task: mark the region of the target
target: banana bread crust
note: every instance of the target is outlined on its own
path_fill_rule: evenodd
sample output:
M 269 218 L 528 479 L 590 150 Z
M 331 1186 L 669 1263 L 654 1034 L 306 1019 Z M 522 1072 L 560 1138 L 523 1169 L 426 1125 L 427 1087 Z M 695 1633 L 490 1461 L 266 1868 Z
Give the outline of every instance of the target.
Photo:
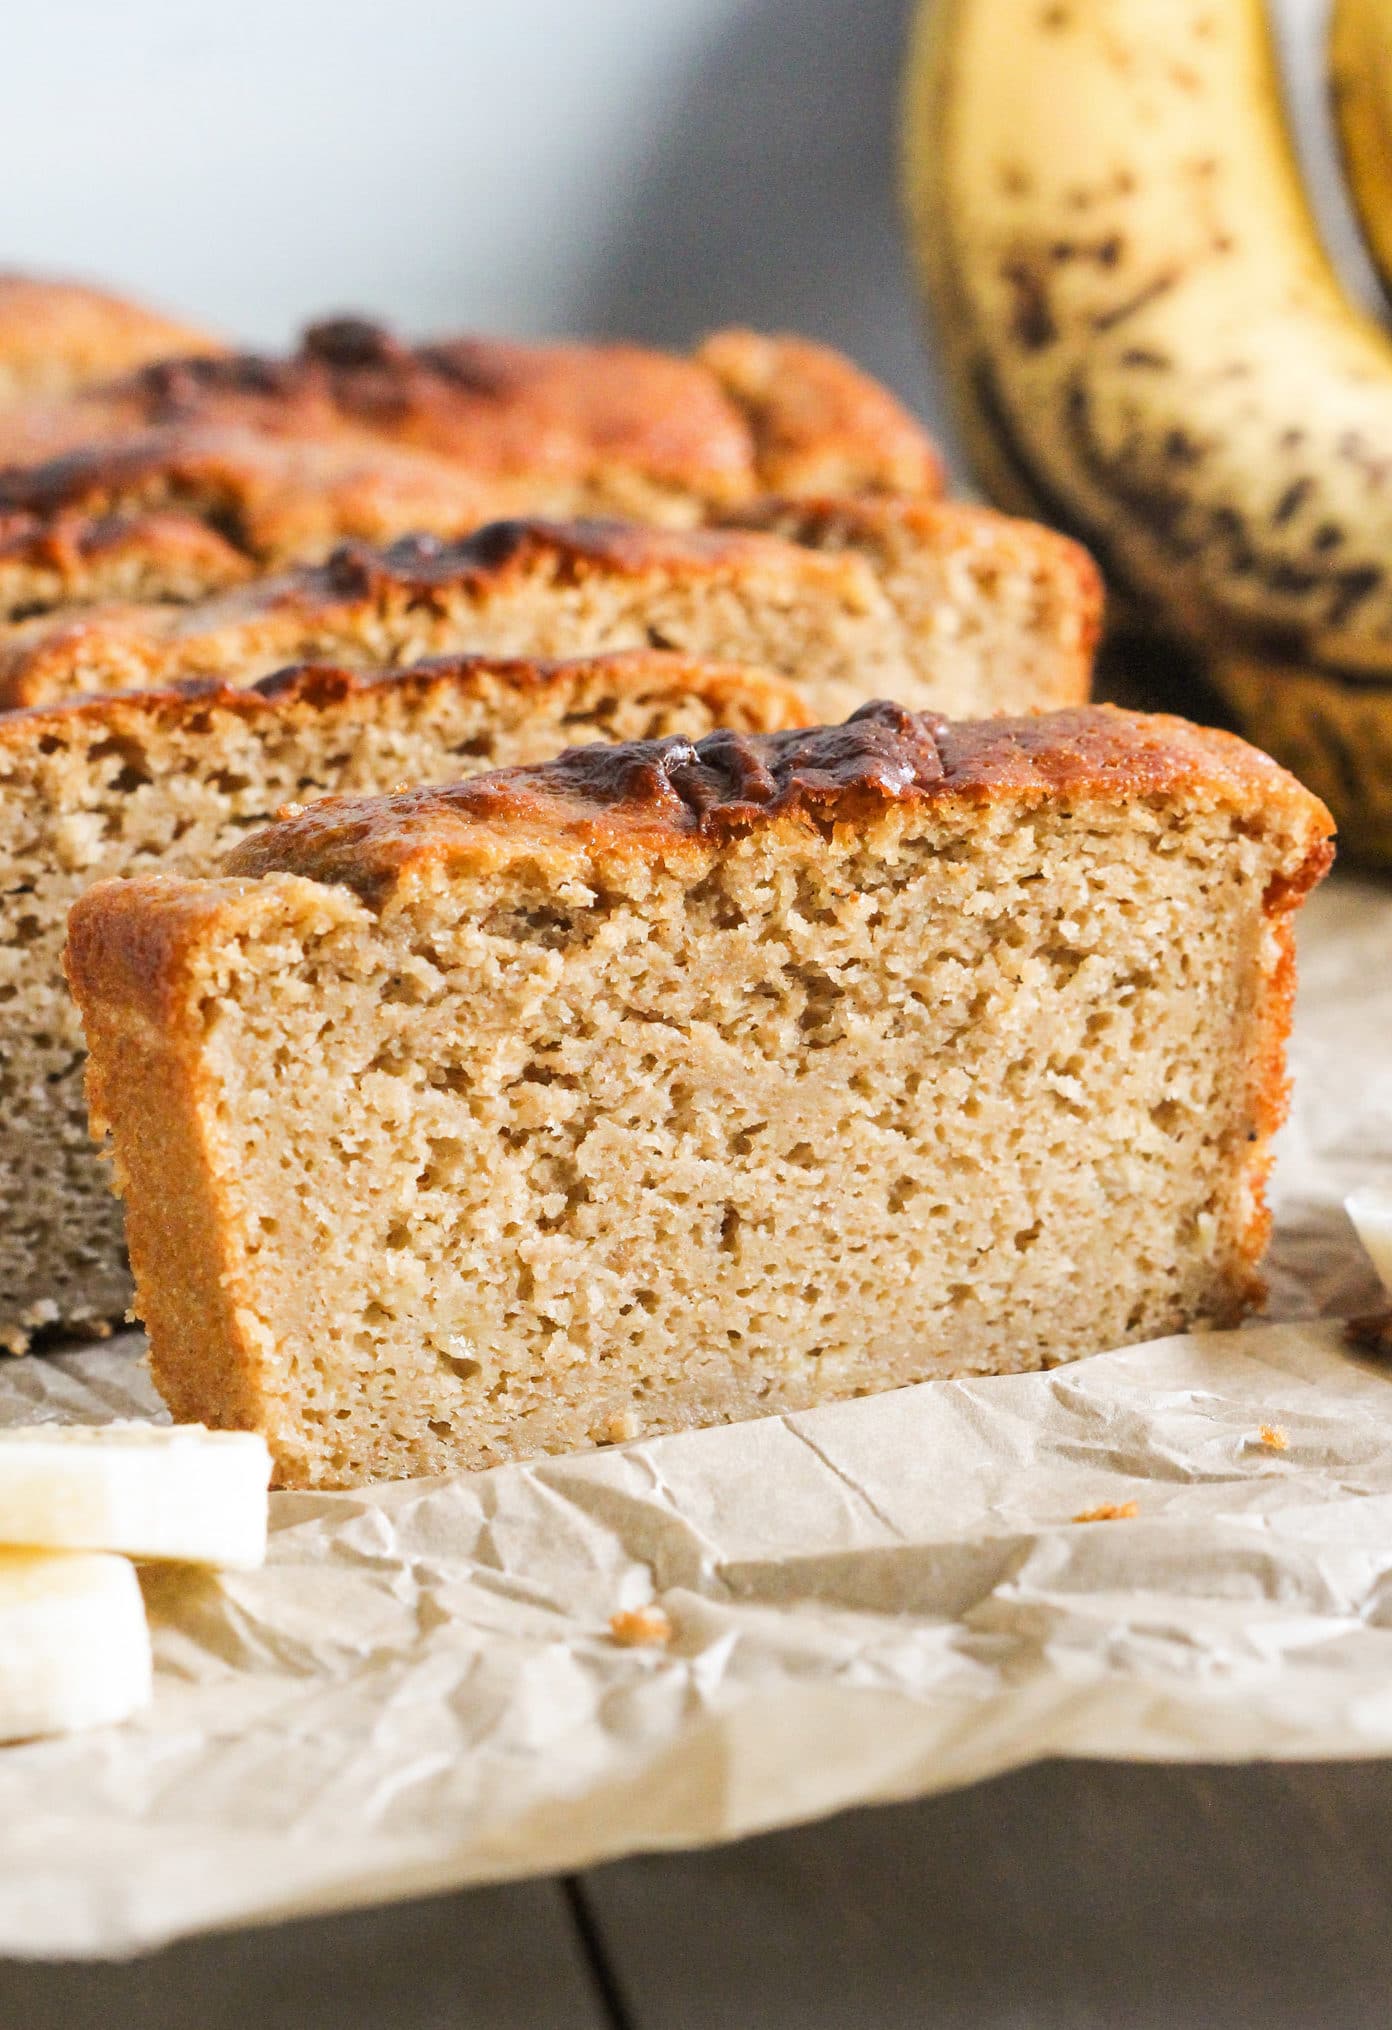
M 708 704 L 719 725 L 749 724 L 773 730 L 806 726 L 806 707 L 792 686 L 763 671 L 685 658 L 662 650 L 634 650 L 574 658 L 503 658 L 480 654 L 436 657 L 393 669 L 368 669 L 318 662 L 290 666 L 244 687 L 210 679 L 189 679 L 158 689 L 87 696 L 41 706 L 0 712 L 0 749 L 19 749 L 77 726 L 91 725 L 117 741 L 131 731 L 195 718 L 209 706 L 251 722 L 269 722 L 301 708 L 315 713 L 389 693 L 430 695 L 447 691 L 470 691 L 495 683 L 514 693 L 567 695 L 586 674 L 599 676 L 625 697 L 653 688 L 690 695 Z
M 62 403 L 38 404 L 0 419 L 0 457 L 30 464 L 135 435 L 224 427 L 320 441 L 344 436 L 430 453 L 498 486 L 514 479 L 591 486 L 624 468 L 655 486 L 719 507 L 768 491 L 841 488 L 940 492 L 942 465 L 929 438 L 898 401 L 840 354 L 800 339 L 737 332 L 717 333 L 689 358 L 626 344 L 535 344 L 465 337 L 411 346 L 377 324 L 347 317 L 310 327 L 297 352 L 285 358 L 248 354 L 166 359 Z
M 49 518 L 0 509 L 0 613 L 22 616 L 35 607 L 38 630 L 29 618 L 15 618 L 4 628 L 0 664 L 7 664 L 30 635 L 53 626 L 52 614 L 73 602 L 207 597 L 242 583 L 253 575 L 255 564 L 216 529 L 193 515 L 170 511 L 141 516 L 62 514 Z M 16 686 L 13 703 L 33 703 L 22 684 Z M 4 680 L 0 678 L 0 709 L 4 709 Z
M 1213 805 L 1280 807 L 1309 838 L 1308 852 L 1269 901 L 1273 914 L 1294 908 L 1333 863 L 1333 822 L 1324 806 L 1273 761 L 1235 736 L 1165 715 L 1145 715 L 1103 705 L 1023 718 L 956 723 L 876 701 L 839 726 L 754 735 L 718 731 L 695 745 L 681 740 L 572 750 L 544 768 L 513 770 L 384 799 L 330 798 L 245 842 L 226 862 L 227 874 L 259 877 L 278 871 L 352 889 L 377 908 L 395 887 L 436 864 L 455 865 L 514 851 L 532 856 L 550 844 L 558 879 L 579 852 L 672 853 L 734 834 L 775 826 L 858 824 L 895 805 L 949 801 L 1020 806 L 1075 794 L 1124 801 L 1192 794 Z

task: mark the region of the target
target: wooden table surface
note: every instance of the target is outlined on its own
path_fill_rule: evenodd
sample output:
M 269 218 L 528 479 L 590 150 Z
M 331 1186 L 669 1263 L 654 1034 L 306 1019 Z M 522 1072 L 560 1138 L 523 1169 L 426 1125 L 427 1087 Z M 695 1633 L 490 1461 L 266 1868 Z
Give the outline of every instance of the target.
M 1230 1768 L 1051 1763 L 926 1802 L 866 1811 L 714 1851 L 631 1860 L 576 1878 L 475 1891 L 364 1913 L 200 1939 L 129 1964 L 0 1965 L 2 2030 L 516 2030 L 908 2030 L 1368 2030 L 1392 2019 L 1392 1762 Z

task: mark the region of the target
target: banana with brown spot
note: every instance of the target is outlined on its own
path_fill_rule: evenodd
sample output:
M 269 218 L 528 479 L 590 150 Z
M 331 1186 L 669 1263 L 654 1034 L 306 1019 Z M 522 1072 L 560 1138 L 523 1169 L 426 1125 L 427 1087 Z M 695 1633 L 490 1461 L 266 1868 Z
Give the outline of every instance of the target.
M 922 0 L 906 86 L 905 177 L 917 257 L 943 342 L 971 456 L 991 494 L 1057 521 L 1090 541 L 1124 595 L 1199 645 L 1252 736 L 1301 768 L 1363 852 L 1392 859 L 1392 342 L 1351 304 L 1323 250 L 1292 152 L 1268 20 L 1259 0 Z

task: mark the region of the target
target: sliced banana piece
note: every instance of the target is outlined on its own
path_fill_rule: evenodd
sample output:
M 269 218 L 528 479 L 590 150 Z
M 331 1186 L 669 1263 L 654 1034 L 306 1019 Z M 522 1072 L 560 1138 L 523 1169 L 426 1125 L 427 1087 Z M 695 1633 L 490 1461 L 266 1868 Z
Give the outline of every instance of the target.
M 152 1685 L 151 1645 L 139 1583 L 131 1563 L 117 1556 L 0 1549 L 0 1742 L 122 1721 L 150 1700 Z
M 32 1426 L 0 1431 L 0 1545 L 119 1552 L 133 1558 L 169 1560 L 250 1570 L 263 1562 L 266 1543 L 270 1457 L 265 1441 L 250 1433 L 210 1431 L 199 1425 L 172 1426 L 119 1423 L 101 1426 Z
M 1392 1190 L 1369 1187 L 1351 1194 L 1345 1201 L 1347 1211 L 1370 1258 L 1388 1293 L 1392 1298 Z

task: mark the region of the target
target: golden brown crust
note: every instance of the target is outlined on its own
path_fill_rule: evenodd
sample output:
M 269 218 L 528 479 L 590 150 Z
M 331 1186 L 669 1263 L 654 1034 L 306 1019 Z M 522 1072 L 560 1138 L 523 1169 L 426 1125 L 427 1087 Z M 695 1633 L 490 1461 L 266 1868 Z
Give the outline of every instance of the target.
M 747 425 L 709 376 L 688 361 L 627 346 L 530 346 L 466 339 L 412 348 L 374 325 L 342 320 L 310 329 L 299 351 L 285 358 L 245 354 L 164 360 L 63 403 L 44 405 L 0 419 L 0 451 L 13 462 L 29 462 L 146 433 L 221 428 L 320 442 L 347 438 L 427 453 L 495 483 L 519 476 L 578 481 L 606 465 L 633 466 L 659 482 L 719 500 L 747 494 L 754 453 Z
M 104 380 L 173 354 L 200 355 L 220 352 L 221 344 L 211 335 L 122 298 L 83 284 L 16 273 L 0 273 L 0 403 L 67 394 L 89 383 Z
M 36 536 L 53 516 L 102 518 L 173 507 L 207 519 L 247 556 L 265 564 L 327 550 L 345 534 L 381 540 L 407 525 L 451 533 L 475 527 L 487 514 L 488 496 L 468 474 L 440 459 L 349 438 L 319 441 L 258 435 L 250 430 L 199 425 L 150 429 L 130 437 L 85 445 L 51 460 L 0 471 L 0 516 L 30 516 Z
M 225 1345 L 241 1344 L 244 1336 L 232 1280 L 218 1272 L 225 1262 L 225 1227 L 203 1120 L 199 1055 L 185 1026 L 188 1017 L 186 964 L 201 922 L 211 922 L 216 912 L 200 902 L 196 884 L 143 879 L 102 884 L 122 925 L 121 960 L 127 985 L 138 979 L 148 1019 L 131 1024 L 120 1004 L 104 997 L 82 1011 L 89 1048 L 85 1077 L 93 1136 L 107 1134 L 120 1090 L 107 1091 L 107 1070 L 113 1063 L 138 1080 L 147 1105 L 114 1160 L 115 1187 L 150 1208 L 131 1256 L 136 1273 L 145 1280 L 160 1259 L 189 1265 L 197 1285 L 199 1309 L 211 1337 Z M 216 1395 L 210 1411 L 224 1428 L 256 1428 L 262 1405 L 259 1378 L 249 1365 L 229 1362 L 212 1392 L 176 1332 L 162 1332 L 161 1390 L 176 1419 L 199 1420 L 194 1404 Z M 171 919 L 145 921 L 122 906 L 126 887 L 187 905 L 180 920 L 188 935 L 168 940 Z M 86 977 L 97 958 L 102 935 L 84 918 L 63 957 L 70 983 Z M 179 1188 L 164 1193 L 157 1189 L 160 1177 L 179 1179 Z M 147 1323 L 164 1324 L 157 1293 Z
M 834 350 L 792 335 L 765 336 L 742 328 L 712 333 L 695 357 L 714 374 L 729 397 L 743 409 L 754 435 L 761 491 L 774 493 L 941 492 L 944 474 L 935 446 L 890 393 Z
M 28 608 L 39 608 L 34 620 L 13 622 L 6 632 L 0 669 L 10 657 L 22 657 L 27 644 L 45 638 L 52 625 L 51 610 L 71 601 L 137 599 L 153 595 L 190 600 L 244 583 L 254 572 L 252 561 L 213 526 L 194 515 L 162 510 L 139 516 L 59 515 L 49 518 L 0 510 L 0 612 L 23 614 Z M 23 702 L 24 685 L 17 686 L 14 702 Z M 6 684 L 0 675 L 0 700 Z
M 1309 841 L 1305 860 L 1269 906 L 1287 911 L 1328 868 L 1333 825 L 1323 806 L 1267 757 L 1233 736 L 1173 718 L 1095 707 L 1025 718 L 956 723 L 877 702 L 838 727 L 753 736 L 717 732 L 695 745 L 679 739 L 574 751 L 543 767 L 502 771 L 443 789 L 424 789 L 382 799 L 331 798 L 245 842 L 226 863 L 229 874 L 259 876 L 278 871 L 347 886 L 376 904 L 402 879 L 435 862 L 450 862 L 516 839 L 572 838 L 587 849 L 617 847 L 656 853 L 779 823 L 863 823 L 892 806 L 948 802 L 1027 804 L 1085 795 L 1130 802 L 1189 794 L 1242 808 L 1284 808 Z
M 94 731 L 103 739 L 146 733 L 154 726 L 196 722 L 211 709 L 264 725 L 297 712 L 356 711 L 387 694 L 413 694 L 423 700 L 450 690 L 481 694 L 492 688 L 562 696 L 586 682 L 601 682 L 620 698 L 668 694 L 705 700 L 718 724 L 765 729 L 805 727 L 806 705 L 793 688 L 772 675 L 746 667 L 705 662 L 662 651 L 639 649 L 585 657 L 544 659 L 465 655 L 431 658 L 392 670 L 369 670 L 313 662 L 283 669 L 249 686 L 234 686 L 214 680 L 192 680 L 160 689 L 84 697 L 35 708 L 0 712 L 0 751 Z
M 100 662 L 110 671 L 109 688 L 177 680 L 186 672 L 225 668 L 266 653 L 288 657 L 320 653 L 315 635 L 360 636 L 381 660 L 379 619 L 401 604 L 427 605 L 449 593 L 482 603 L 535 577 L 571 585 L 593 576 L 643 578 L 716 576 L 762 559 L 796 569 L 797 553 L 771 537 L 732 530 L 667 530 L 614 521 L 549 522 L 536 518 L 489 523 L 458 539 L 412 534 L 382 548 L 355 541 L 338 546 L 325 563 L 247 582 L 236 594 L 180 606 L 162 602 L 97 606 L 72 614 L 41 614 L 10 627 L 0 639 L 0 710 L 40 704 L 88 687 L 82 674 Z M 52 539 L 21 515 L 0 520 L 0 586 L 5 572 L 7 526 L 16 558 L 32 568 L 42 561 L 61 562 L 63 582 L 72 582 L 109 541 L 131 541 L 129 521 L 55 523 Z M 201 524 L 166 515 L 143 525 L 171 569 L 188 531 L 202 531 Z M 229 545 L 229 584 L 245 580 L 252 567 Z M 204 531 L 209 546 L 222 540 Z
M 687 527 L 748 503 L 773 487 L 941 488 L 941 472 L 931 442 L 896 401 L 837 355 L 794 341 L 721 334 L 705 350 L 725 367 L 623 345 L 529 345 L 459 338 L 410 347 L 378 327 L 345 319 L 310 330 L 298 353 L 282 360 L 247 354 L 169 359 L 65 397 L 0 408 L 0 516 L 38 544 L 51 524 L 122 518 L 134 534 L 149 514 L 182 513 L 261 571 L 320 558 L 346 536 L 382 543 L 411 530 L 454 536 L 508 514 L 620 514 L 640 521 Z M 0 612 L 14 614 L 111 595 L 100 577 L 53 587 L 14 568 L 0 584 Z M 154 598 L 196 598 L 183 575 L 166 576 L 161 530 L 149 523 L 145 575 Z M 229 582 L 216 571 L 202 590 Z
M 309 328 L 298 352 L 284 358 L 245 354 L 164 360 L 70 400 L 33 406 L 0 418 L 0 459 L 29 464 L 152 431 L 175 433 L 217 427 L 323 442 L 338 438 L 385 443 L 461 466 L 506 502 L 509 485 L 607 495 L 624 472 L 638 476 L 650 487 L 696 498 L 710 510 L 771 490 L 858 488 L 940 491 L 941 462 L 923 430 L 891 395 L 837 354 L 793 339 L 762 339 L 751 333 L 719 334 L 691 359 L 626 344 L 532 344 L 462 337 L 413 346 L 363 319 L 340 319 Z

